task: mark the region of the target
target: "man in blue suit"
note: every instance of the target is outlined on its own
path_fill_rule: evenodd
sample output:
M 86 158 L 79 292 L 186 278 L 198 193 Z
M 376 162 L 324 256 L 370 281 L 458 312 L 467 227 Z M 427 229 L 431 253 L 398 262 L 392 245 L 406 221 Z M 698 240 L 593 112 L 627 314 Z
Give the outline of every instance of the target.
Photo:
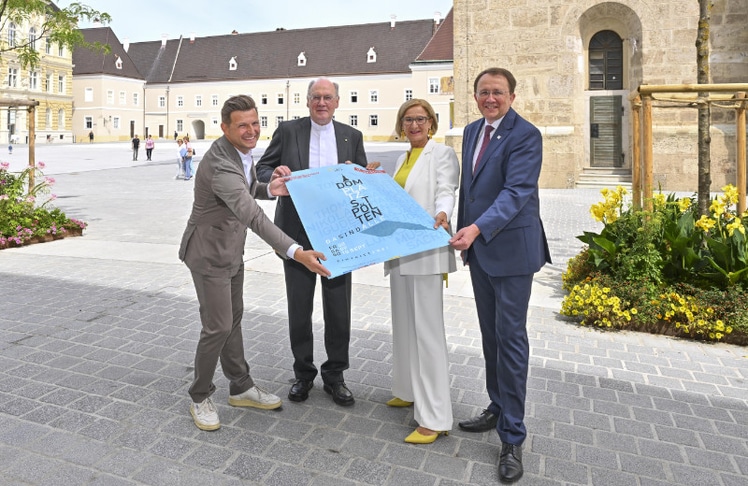
M 549 251 L 539 211 L 538 181 L 542 163 L 542 138 L 538 129 L 520 116 L 511 107 L 515 94 L 516 80 L 510 71 L 500 68 L 489 68 L 479 74 L 474 81 L 474 97 L 483 118 L 468 125 L 463 133 L 462 176 L 459 196 L 458 231 L 450 241 L 454 248 L 461 251 L 464 264 L 469 265 L 482 337 L 482 345 L 486 368 L 486 385 L 491 404 L 478 416 L 458 424 L 464 430 L 478 433 L 496 428 L 502 444 L 499 465 L 499 479 L 505 484 L 519 480 L 523 473 L 521 447 L 526 437 L 524 420 L 529 351 L 526 323 L 533 276 L 546 262 L 551 263 Z

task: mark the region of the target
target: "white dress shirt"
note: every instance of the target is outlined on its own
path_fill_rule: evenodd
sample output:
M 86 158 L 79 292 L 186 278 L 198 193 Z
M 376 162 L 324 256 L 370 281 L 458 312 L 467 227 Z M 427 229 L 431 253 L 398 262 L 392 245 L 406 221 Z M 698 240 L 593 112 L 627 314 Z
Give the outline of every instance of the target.
M 337 164 L 337 147 L 333 123 L 331 122 L 325 125 L 320 125 L 311 120 L 311 129 L 309 159 L 309 168 L 316 168 L 330 166 Z

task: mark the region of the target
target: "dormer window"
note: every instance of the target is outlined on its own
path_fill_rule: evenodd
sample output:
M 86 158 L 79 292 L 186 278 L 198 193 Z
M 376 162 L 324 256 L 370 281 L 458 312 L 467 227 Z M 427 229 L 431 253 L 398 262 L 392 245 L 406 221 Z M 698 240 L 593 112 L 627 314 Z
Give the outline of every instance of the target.
M 371 47 L 368 52 L 367 55 L 367 63 L 375 63 L 377 55 L 373 47 Z
M 307 59 L 305 55 L 305 52 L 302 51 L 298 56 L 297 59 L 297 66 L 306 66 Z
M 118 55 L 117 58 L 115 62 L 116 69 L 122 70 L 123 64 L 122 60 Z
M 229 70 L 233 71 L 237 69 L 237 65 L 236 58 L 234 57 L 232 57 L 229 62 Z

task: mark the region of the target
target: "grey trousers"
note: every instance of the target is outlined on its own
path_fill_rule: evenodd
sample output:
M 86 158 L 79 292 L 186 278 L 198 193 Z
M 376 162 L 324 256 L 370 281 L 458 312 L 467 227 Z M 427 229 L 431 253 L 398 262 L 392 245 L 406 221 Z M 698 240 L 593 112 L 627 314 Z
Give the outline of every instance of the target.
M 215 389 L 213 378 L 219 358 L 223 372 L 230 383 L 230 395 L 238 395 L 254 386 L 249 367 L 245 359 L 241 326 L 243 310 L 243 291 L 244 269 L 242 265 L 237 273 L 230 278 L 207 276 L 192 272 L 193 279 L 199 304 L 199 310 L 202 328 L 196 351 L 194 380 L 189 390 L 193 402 L 200 403 L 214 393 Z

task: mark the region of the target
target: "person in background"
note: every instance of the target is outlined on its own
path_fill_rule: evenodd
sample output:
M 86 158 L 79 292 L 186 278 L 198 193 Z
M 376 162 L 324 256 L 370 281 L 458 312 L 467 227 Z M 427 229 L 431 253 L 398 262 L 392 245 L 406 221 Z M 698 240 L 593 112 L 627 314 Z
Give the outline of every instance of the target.
M 407 443 L 425 444 L 434 442 L 441 433 L 448 433 L 453 423 L 448 367 L 448 357 L 443 314 L 443 284 L 447 273 L 457 271 L 454 250 L 448 246 L 388 261 L 384 263 L 385 274 L 389 274 L 393 333 L 393 353 L 392 390 L 394 397 L 386 404 L 395 407 L 414 406 L 414 417 L 419 427 L 404 439 Z M 459 162 L 453 149 L 431 139 L 438 127 L 437 117 L 431 105 L 423 99 L 413 99 L 404 103 L 398 111 L 395 131 L 410 142 L 410 149 L 398 158 L 393 178 L 434 218 L 434 227 L 450 231 L 450 221 L 455 204 L 455 193 L 459 180 Z
M 139 149 L 140 141 L 137 134 L 135 134 L 131 142 L 131 144 L 133 155 L 133 161 L 137 161 L 138 159 L 138 153 Z
M 339 104 L 339 85 L 323 77 L 309 83 L 306 103 L 311 116 L 283 122 L 279 125 L 257 166 L 258 180 L 268 183 L 274 173 L 287 176 L 294 171 L 349 162 L 366 167 L 367 163 L 362 133 L 354 128 L 334 121 L 333 116 Z M 321 279 L 323 312 L 325 324 L 324 337 L 327 359 L 321 366 L 323 388 L 339 406 L 351 406 L 356 400 L 345 383 L 343 373 L 349 366 L 349 346 L 351 322 L 351 273 L 330 279 Z M 312 318 L 316 279 L 316 275 L 293 260 L 284 260 L 284 270 L 288 307 L 290 343 L 293 355 L 295 380 L 288 394 L 290 400 L 299 402 L 307 399 L 317 373 L 313 357 L 313 340 Z M 276 207 L 275 222 L 279 227 L 302 245 L 311 247 L 291 197 L 280 197 Z
M 215 391 L 213 378 L 219 359 L 224 374 L 229 381 L 229 404 L 236 407 L 252 407 L 262 409 L 274 409 L 281 406 L 280 398 L 256 385 L 251 376 L 249 366 L 244 356 L 242 330 L 244 271 L 243 254 L 248 227 L 284 258 L 292 259 L 316 275 L 327 276 L 331 273 L 318 261 L 325 259 L 323 254 L 312 250 L 304 250 L 270 221 L 255 200 L 288 195 L 284 177 L 276 173 L 271 184 L 258 183 L 251 154 L 260 134 L 260 124 L 254 100 L 245 94 L 228 98 L 221 110 L 221 128 L 224 135 L 215 141 L 202 159 L 200 172 L 196 174 L 193 208 L 179 248 L 179 257 L 191 271 L 198 300 L 202 327 L 195 356 L 194 379 L 189 389 L 191 399 L 190 412 L 197 427 L 202 430 L 217 430 L 220 426 L 218 412 L 210 397 Z
M 184 178 L 185 174 L 184 159 L 186 155 L 186 150 L 183 145 L 183 141 L 180 137 L 177 141 L 178 146 L 177 151 L 177 172 L 175 176 L 175 180 L 177 179 Z
M 147 161 L 151 161 L 152 152 L 155 145 L 155 143 L 151 135 L 149 134 L 146 139 L 145 144 L 146 151 Z
M 193 157 L 193 152 L 192 147 L 189 141 L 189 136 L 185 135 L 183 138 L 185 155 L 184 156 L 184 161 L 185 175 L 184 180 L 189 181 L 193 174 L 193 169 L 192 165 Z
M 499 480 L 504 483 L 516 482 L 523 475 L 522 446 L 527 434 L 524 422 L 526 390 L 529 359 L 529 345 L 526 325 L 533 275 L 551 260 L 547 242 L 541 219 L 538 182 L 542 164 L 542 139 L 540 131 L 510 108 L 515 97 L 516 80 L 510 71 L 502 68 L 490 68 L 480 73 L 474 80 L 474 98 L 483 117 L 467 126 L 463 134 L 462 175 L 459 197 L 458 230 L 449 243 L 461 252 L 464 264 L 469 266 L 482 338 L 482 345 L 486 368 L 486 386 L 490 401 L 489 407 L 476 417 L 458 423 L 461 429 L 471 432 L 480 432 L 495 429 L 502 444 L 499 460 Z
M 89 138 L 89 143 L 92 143 L 94 139 L 94 135 L 93 131 L 90 131 L 88 136 Z

